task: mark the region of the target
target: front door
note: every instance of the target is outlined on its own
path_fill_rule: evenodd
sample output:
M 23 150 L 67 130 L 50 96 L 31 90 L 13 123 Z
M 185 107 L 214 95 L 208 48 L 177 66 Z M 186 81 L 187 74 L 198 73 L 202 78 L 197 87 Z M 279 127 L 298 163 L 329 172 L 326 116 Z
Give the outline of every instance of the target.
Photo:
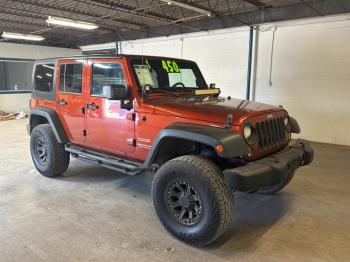
M 72 143 L 77 144 L 84 145 L 86 136 L 84 107 L 85 105 L 85 96 L 83 90 L 85 90 L 86 82 L 84 78 L 86 69 L 86 63 L 81 60 L 74 60 L 63 60 L 59 62 L 59 66 L 57 74 L 58 79 L 57 80 L 57 104 L 59 116 L 69 138 Z
M 86 146 L 121 155 L 129 154 L 135 151 L 134 131 L 133 110 L 121 109 L 121 101 L 113 101 L 105 98 L 106 92 L 106 87 L 117 84 L 128 85 L 124 72 L 122 60 L 118 59 L 91 59 L 88 63 L 88 77 L 90 85 L 90 91 L 87 95 L 86 120 L 87 132 Z

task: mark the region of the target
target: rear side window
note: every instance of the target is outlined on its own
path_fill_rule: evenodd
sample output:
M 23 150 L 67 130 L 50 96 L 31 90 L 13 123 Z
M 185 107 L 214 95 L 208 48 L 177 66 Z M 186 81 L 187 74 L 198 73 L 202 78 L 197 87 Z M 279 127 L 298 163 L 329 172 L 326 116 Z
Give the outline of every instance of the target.
M 106 95 L 105 93 L 106 87 L 110 87 L 112 85 L 121 84 L 125 85 L 125 78 L 122 70 L 122 66 L 120 64 L 116 63 L 96 63 L 92 65 L 92 80 L 91 95 L 94 96 L 98 96 L 105 97 Z
M 53 83 L 55 66 L 54 64 L 38 64 L 40 65 L 36 65 L 34 73 L 34 90 L 46 92 L 48 92 L 52 91 L 53 87 Z
M 81 94 L 82 90 L 82 76 L 83 64 L 76 63 L 78 64 L 64 64 L 60 66 L 60 85 L 59 90 L 62 91 L 60 92 Z

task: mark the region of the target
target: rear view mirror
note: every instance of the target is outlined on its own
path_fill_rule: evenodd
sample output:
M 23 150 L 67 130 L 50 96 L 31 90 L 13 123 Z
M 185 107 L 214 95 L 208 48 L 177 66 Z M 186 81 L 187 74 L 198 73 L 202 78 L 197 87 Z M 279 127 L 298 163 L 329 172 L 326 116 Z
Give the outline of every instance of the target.
M 122 100 L 127 99 L 129 95 L 127 86 L 119 84 L 115 84 L 117 85 L 112 85 L 107 87 L 106 90 L 106 98 L 109 100 Z

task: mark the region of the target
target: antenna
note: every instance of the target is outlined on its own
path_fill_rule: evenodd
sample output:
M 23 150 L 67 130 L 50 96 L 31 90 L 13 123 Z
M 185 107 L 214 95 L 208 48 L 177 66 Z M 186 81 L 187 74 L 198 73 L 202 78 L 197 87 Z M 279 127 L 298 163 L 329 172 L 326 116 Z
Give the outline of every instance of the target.
M 141 53 L 142 67 L 144 64 L 144 56 L 143 51 L 144 53 L 143 46 L 144 32 L 142 32 L 141 35 Z M 144 113 L 144 95 L 145 91 L 143 86 L 141 86 L 141 98 L 142 96 L 141 109 L 143 115 Z

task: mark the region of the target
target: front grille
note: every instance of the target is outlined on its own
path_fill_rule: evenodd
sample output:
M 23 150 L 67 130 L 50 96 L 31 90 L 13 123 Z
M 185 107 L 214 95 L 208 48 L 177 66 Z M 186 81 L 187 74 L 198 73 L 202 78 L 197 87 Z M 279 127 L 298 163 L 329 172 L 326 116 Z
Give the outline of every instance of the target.
M 272 119 L 261 122 L 256 123 L 256 130 L 258 139 L 259 149 L 261 151 L 266 151 L 279 146 L 285 143 L 288 139 L 285 128 L 284 121 L 282 117 Z

